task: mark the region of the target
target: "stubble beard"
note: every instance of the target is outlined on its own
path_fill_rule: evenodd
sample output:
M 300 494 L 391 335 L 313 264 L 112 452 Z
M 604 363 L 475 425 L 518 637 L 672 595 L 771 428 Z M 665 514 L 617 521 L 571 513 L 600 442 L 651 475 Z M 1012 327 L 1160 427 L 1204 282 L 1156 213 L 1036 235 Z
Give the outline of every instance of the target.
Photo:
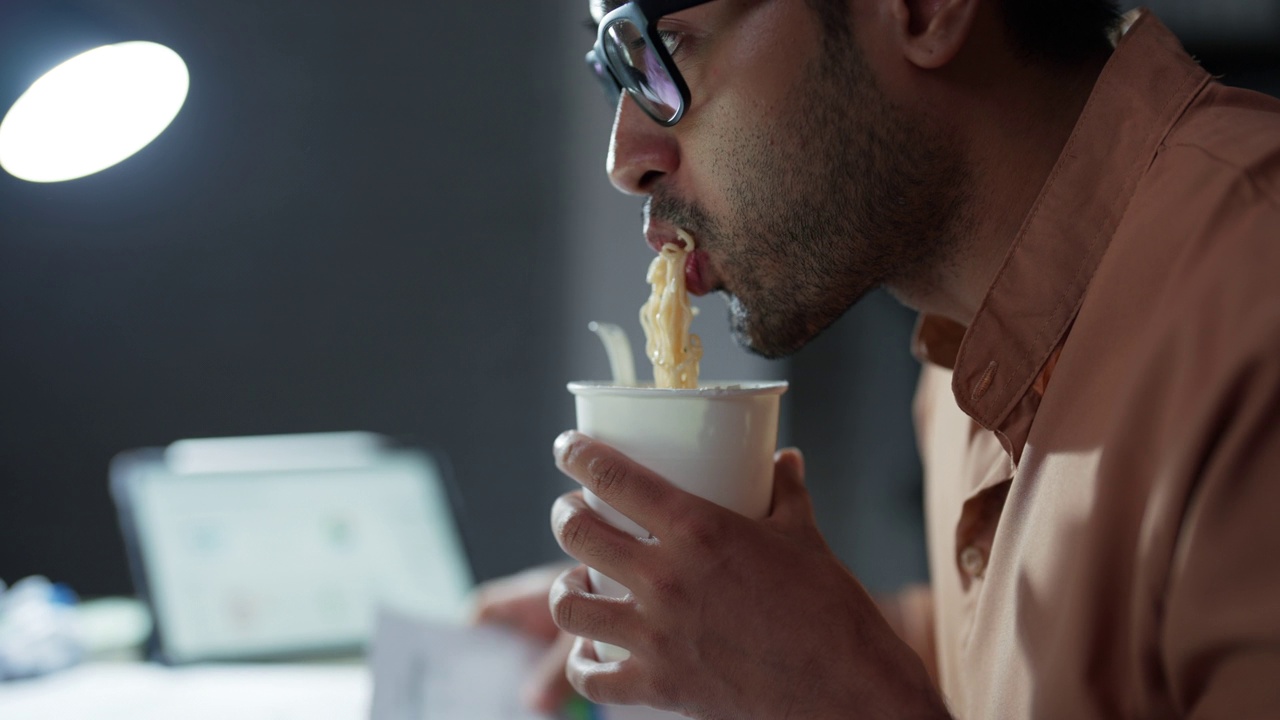
M 726 284 L 731 329 L 740 346 L 772 359 L 792 354 L 824 330 L 870 290 L 879 286 L 928 288 L 953 269 L 968 222 L 970 171 L 957 145 L 924 120 L 893 106 L 881 91 L 850 38 L 840 45 L 829 43 L 821 61 L 810 64 L 788 101 L 789 115 L 775 123 L 762 122 L 752 131 L 733 131 L 713 172 L 725 185 L 731 211 L 728 218 L 714 218 L 702 208 L 657 191 L 652 199 L 652 212 L 699 231 L 699 244 L 714 254 Z

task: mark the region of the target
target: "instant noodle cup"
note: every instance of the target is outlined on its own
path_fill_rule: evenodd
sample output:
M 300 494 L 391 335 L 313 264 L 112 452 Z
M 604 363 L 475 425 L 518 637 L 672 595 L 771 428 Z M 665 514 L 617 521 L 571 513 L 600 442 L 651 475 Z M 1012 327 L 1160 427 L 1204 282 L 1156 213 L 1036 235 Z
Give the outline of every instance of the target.
M 578 431 L 608 444 L 676 486 L 750 518 L 764 518 L 770 510 L 773 486 L 773 458 L 776 448 L 780 400 L 788 385 L 784 380 L 759 382 L 709 383 L 690 389 L 619 386 L 606 382 L 570 382 L 568 388 L 575 398 Z M 586 503 L 609 523 L 638 537 L 649 537 L 649 532 L 586 490 Z M 627 596 L 627 588 L 592 569 L 589 573 L 594 592 L 613 597 Z M 596 641 L 596 652 L 602 662 L 628 658 L 627 650 Z

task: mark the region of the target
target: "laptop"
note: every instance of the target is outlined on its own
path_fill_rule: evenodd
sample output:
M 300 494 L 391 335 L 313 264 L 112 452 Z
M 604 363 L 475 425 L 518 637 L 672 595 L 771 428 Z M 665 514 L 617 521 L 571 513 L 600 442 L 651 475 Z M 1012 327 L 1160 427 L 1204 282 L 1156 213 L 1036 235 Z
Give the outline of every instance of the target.
M 163 448 L 144 448 L 121 453 L 110 464 L 110 490 L 116 504 L 135 588 L 152 612 L 155 628 L 148 648 L 151 658 L 172 664 L 208 661 L 275 660 L 359 654 L 372 638 L 378 611 L 388 609 L 445 623 L 463 620 L 475 575 L 463 541 L 459 498 L 442 453 L 398 445 L 372 433 L 323 433 L 316 434 L 184 440 Z

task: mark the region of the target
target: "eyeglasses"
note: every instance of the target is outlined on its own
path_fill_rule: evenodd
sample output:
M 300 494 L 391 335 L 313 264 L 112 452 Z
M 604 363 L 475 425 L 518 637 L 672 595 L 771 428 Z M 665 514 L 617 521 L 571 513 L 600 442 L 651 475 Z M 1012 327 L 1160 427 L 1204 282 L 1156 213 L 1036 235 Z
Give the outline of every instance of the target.
M 650 117 L 663 126 L 671 127 L 680 120 L 690 102 L 689 88 L 676 67 L 656 25 L 661 17 L 711 1 L 707 0 L 635 0 L 619 7 L 605 15 L 599 24 L 597 40 L 593 48 L 586 56 L 587 65 L 604 88 L 612 103 L 617 103 L 624 89 Z

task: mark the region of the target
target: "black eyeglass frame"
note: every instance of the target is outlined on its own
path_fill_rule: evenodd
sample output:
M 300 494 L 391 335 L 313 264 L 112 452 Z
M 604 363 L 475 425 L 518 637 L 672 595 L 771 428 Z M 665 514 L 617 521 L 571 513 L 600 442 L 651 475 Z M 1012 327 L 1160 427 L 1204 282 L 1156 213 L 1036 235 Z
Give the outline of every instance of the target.
M 593 75 L 597 78 L 616 105 L 624 88 L 651 119 L 666 127 L 674 126 L 683 116 L 691 101 L 689 89 L 668 51 L 658 32 L 657 21 L 667 15 L 713 1 L 709 0 L 634 0 L 623 5 L 606 14 L 599 23 L 596 44 L 586 55 L 586 62 Z M 657 116 L 647 102 L 637 95 L 637 90 L 621 81 L 619 75 L 620 71 L 613 66 L 612 57 L 605 49 L 605 37 L 610 27 L 622 20 L 630 21 L 639 31 L 650 49 L 659 60 L 680 94 L 680 105 L 670 119 Z

